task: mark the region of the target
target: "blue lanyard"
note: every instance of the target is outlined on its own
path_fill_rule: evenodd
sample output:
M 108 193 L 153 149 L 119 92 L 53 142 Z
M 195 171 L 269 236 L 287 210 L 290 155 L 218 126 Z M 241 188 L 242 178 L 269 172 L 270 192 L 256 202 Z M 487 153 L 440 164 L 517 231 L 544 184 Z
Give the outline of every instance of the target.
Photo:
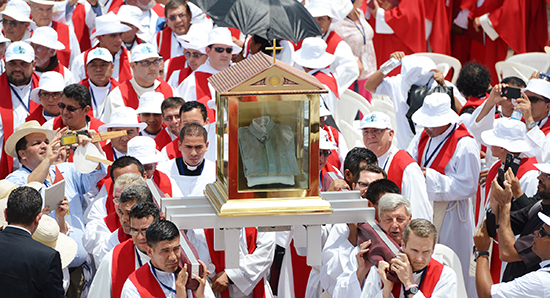
M 32 170 L 26 166 L 24 165 L 22 165 L 22 168 L 30 174 L 32 173 Z M 44 184 L 46 187 L 50 187 L 52 185 L 51 182 L 50 182 L 46 179 L 44 180 Z
M 157 275 L 155 267 L 151 264 L 151 267 L 154 275 L 157 280 L 161 286 L 162 286 L 168 290 L 173 293 L 176 293 L 176 290 L 166 285 L 160 281 L 160 280 Z M 175 277 L 177 278 L 176 274 L 174 272 Z
M 114 159 L 113 157 L 113 159 L 116 161 L 118 159 L 116 153 L 116 152 L 113 146 L 111 145 L 112 150 L 113 154 Z
M 31 84 L 31 89 L 29 93 L 28 100 L 27 99 L 28 104 L 26 105 L 23 101 L 22 99 L 13 87 L 10 84 L 10 87 L 12 91 L 15 95 L 21 104 L 23 105 L 27 112 L 29 112 L 30 106 L 30 95 L 32 91 L 32 82 Z
M 352 20 L 349 16 L 347 16 L 345 17 L 351 20 L 351 21 L 360 32 L 361 33 L 363 37 L 364 45 L 366 45 L 366 35 L 365 30 L 362 24 L 360 18 L 359 20 L 359 15 L 357 15 L 359 22 L 361 26 L 361 28 L 360 29 L 356 22 Z
M 98 105 L 94 95 L 93 89 L 90 85 L 90 91 L 92 99 L 92 103 L 93 105 L 94 111 L 97 111 L 97 115 L 99 116 L 94 118 L 100 119 L 104 113 L 105 108 L 105 104 L 102 109 L 101 113 L 100 113 Z M 109 80 L 109 90 L 106 96 L 105 96 L 104 100 L 105 102 L 105 98 L 110 94 L 112 87 L 112 85 Z
M 387 158 L 385 162 L 383 167 L 381 168 L 384 169 L 387 173 L 386 167 L 391 156 L 391 153 L 390 153 Z
M 455 130 L 457 126 L 455 125 L 451 132 L 447 135 L 443 141 L 438 144 L 438 145 L 429 157 L 425 160 L 424 165 L 424 167 L 428 167 L 427 166 L 431 160 L 438 151 L 439 149 L 446 141 Z M 426 154 L 429 150 L 429 148 L 431 144 L 432 138 L 430 138 L 430 140 L 426 149 Z
M 138 251 L 136 246 L 134 245 L 135 252 L 138 262 L 139 266 L 141 267 L 143 265 L 141 259 L 141 258 Z M 154 268 L 153 266 L 152 268 Z

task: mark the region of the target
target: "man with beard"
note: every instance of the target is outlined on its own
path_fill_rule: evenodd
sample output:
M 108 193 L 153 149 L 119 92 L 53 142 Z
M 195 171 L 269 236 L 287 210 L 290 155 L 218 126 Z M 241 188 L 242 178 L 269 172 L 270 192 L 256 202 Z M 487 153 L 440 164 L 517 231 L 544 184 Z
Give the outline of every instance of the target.
M 6 154 L 3 147 L 5 142 L 18 126 L 24 123 L 26 118 L 39 106 L 30 100 L 30 95 L 32 88 L 38 87 L 39 77 L 33 72 L 35 65 L 33 48 L 27 42 L 14 42 L 7 48 L 5 56 L 6 64 L 6 71 L 0 77 L 0 95 L 2 99 L 0 106 L 0 122 L 2 126 L 0 130 L 0 148 L 2 152 L 0 163 L 0 179 L 5 178 L 14 169 L 14 160 Z
M 502 261 L 508 263 L 502 277 L 502 282 L 507 282 L 531 272 L 540 269 L 539 263 L 543 260 L 533 251 L 533 240 L 535 236 L 534 232 L 542 228 L 543 222 L 537 215 L 538 211 L 546 215 L 550 215 L 550 162 L 546 163 L 534 164 L 540 171 L 538 178 L 539 182 L 538 186 L 538 190 L 534 197 L 528 199 L 521 189 L 518 180 L 512 172 L 508 170 L 505 176 L 504 189 L 495 181 L 492 182 L 491 191 L 491 200 L 498 202 L 498 208 L 493 208 L 493 210 L 498 209 L 499 226 L 498 230 L 499 257 Z M 521 202 L 525 202 L 527 200 L 534 200 L 536 202 L 518 210 L 516 206 Z M 475 254 L 478 256 L 484 253 L 480 251 Z M 498 283 L 499 281 L 493 278 L 494 283 Z

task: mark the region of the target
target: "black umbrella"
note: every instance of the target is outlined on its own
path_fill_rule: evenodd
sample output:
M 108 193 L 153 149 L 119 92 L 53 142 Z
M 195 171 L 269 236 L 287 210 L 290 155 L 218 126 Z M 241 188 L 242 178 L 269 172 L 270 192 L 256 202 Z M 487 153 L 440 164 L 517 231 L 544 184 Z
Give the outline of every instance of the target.
M 279 39 L 286 39 L 291 41 L 297 43 L 307 37 L 311 37 L 321 35 L 320 27 L 316 21 L 300 2 L 293 0 L 189 0 L 198 6 L 220 26 L 236 28 L 245 34 L 254 34 L 268 40 Z

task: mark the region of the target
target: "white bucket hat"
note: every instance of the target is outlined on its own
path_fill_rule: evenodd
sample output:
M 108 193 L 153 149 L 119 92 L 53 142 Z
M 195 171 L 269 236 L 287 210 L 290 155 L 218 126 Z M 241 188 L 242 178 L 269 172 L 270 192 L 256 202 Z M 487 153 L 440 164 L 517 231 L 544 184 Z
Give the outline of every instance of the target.
M 98 36 L 115 33 L 120 33 L 125 32 L 131 30 L 129 26 L 122 24 L 117 16 L 113 12 L 109 12 L 109 13 L 98 17 L 95 19 L 96 25 L 96 30 L 90 37 L 92 40 Z
M 29 2 L 31 2 L 44 5 L 49 5 L 54 6 L 56 1 L 50 0 L 29 0 Z
M 438 127 L 457 122 L 459 117 L 456 112 L 451 109 L 450 98 L 446 93 L 434 93 L 425 97 L 422 107 L 415 112 L 412 116 L 412 121 L 424 127 Z
M 9 0 L 5 8 L 0 14 L 1 16 L 5 15 L 10 17 L 20 22 L 27 22 L 33 24 L 35 23 L 30 19 L 31 10 L 29 5 L 25 2 L 21 0 Z
M 550 99 L 550 82 L 547 81 L 542 79 L 533 79 L 528 82 L 527 87 L 523 90 L 532 92 L 536 94 L 544 97 L 548 99 Z
M 305 7 L 308 11 L 314 18 L 317 17 L 327 16 L 331 18 L 331 23 L 335 23 L 341 20 L 341 19 L 337 17 L 332 6 L 330 2 L 326 1 L 322 1 L 316 0 L 318 1 L 309 1 L 309 2 Z
M 35 88 L 31 91 L 30 98 L 33 101 L 41 105 L 41 101 L 38 93 L 42 90 L 49 92 L 62 92 L 65 86 L 63 75 L 57 72 L 53 71 L 49 71 L 42 74 L 39 81 L 39 86 Z
M 503 148 L 510 152 L 519 153 L 530 151 L 531 147 L 525 140 L 525 138 L 527 131 L 524 123 L 518 120 L 507 118 L 500 118 L 495 120 L 494 127 L 492 130 L 483 131 L 481 134 L 481 138 L 484 143 L 489 146 L 498 146 Z
M 113 63 L 113 57 L 109 50 L 105 48 L 99 47 L 92 50 L 88 53 L 86 64 L 90 63 L 91 61 L 95 59 L 99 59 L 104 61 Z
M 30 63 L 34 61 L 35 55 L 34 50 L 30 44 L 26 42 L 21 41 L 17 41 L 10 44 L 7 48 L 5 54 L 5 58 L 6 62 L 14 60 L 21 60 Z
M 548 174 L 550 174 L 550 159 L 548 162 L 544 163 L 539 163 L 535 164 L 535 167 L 542 172 Z
M 121 23 L 125 23 L 130 24 L 138 28 L 138 32 L 136 32 L 143 35 L 144 31 L 140 21 L 142 14 L 143 13 L 141 9 L 136 6 L 132 5 L 122 5 L 119 9 L 117 15 Z
M 64 268 L 68 266 L 76 256 L 77 250 L 77 245 L 76 241 L 62 233 L 60 233 L 60 228 L 56 221 L 51 216 L 43 215 L 40 220 L 38 225 L 32 237 L 43 244 L 56 250 L 59 252 L 61 259 L 61 267 Z
M 160 58 L 160 57 L 157 51 L 150 44 L 144 43 L 145 44 L 140 44 L 133 48 L 131 52 L 131 62 L 135 62 L 140 61 L 151 58 Z
M 386 114 L 382 112 L 373 112 L 368 114 L 362 119 L 360 129 L 370 128 L 381 129 L 388 129 L 393 130 L 391 123 L 390 117 Z
M 231 33 L 229 29 L 224 27 L 216 27 L 210 31 L 208 35 L 207 46 L 215 44 L 220 44 L 228 46 L 232 46 L 233 50 L 232 55 L 236 55 L 237 54 L 241 51 L 241 47 L 240 47 L 233 43 Z
M 297 65 L 298 64 L 303 67 L 314 69 L 323 69 L 327 67 L 334 62 L 335 57 L 331 54 L 326 52 L 327 45 L 325 41 L 319 37 L 309 37 L 304 39 L 301 49 L 293 53 L 293 59 Z
M 143 165 L 161 162 L 166 160 L 164 156 L 156 148 L 156 144 L 153 138 L 142 136 L 136 136 L 129 141 L 127 145 L 128 147 L 127 151 L 127 155 L 134 157 L 140 161 Z
M 319 149 L 322 150 L 331 150 L 338 149 L 336 143 L 330 140 L 328 134 L 325 130 L 321 129 L 320 128 L 319 139 Z
M 138 120 L 136 111 L 129 107 L 123 106 L 115 109 L 111 115 L 110 122 L 111 123 L 102 125 L 98 129 L 99 133 L 107 132 L 108 128 L 127 127 L 137 127 L 141 132 L 146 126 L 147 128 L 147 123 L 139 123 Z
M 200 26 L 191 26 L 188 31 L 186 35 L 176 36 L 176 38 L 181 44 L 184 49 L 189 49 L 199 51 L 204 54 L 206 54 L 205 48 L 208 44 L 208 38 L 209 34 L 203 30 Z
M 137 114 L 145 113 L 162 114 L 161 106 L 164 99 L 164 95 L 159 92 L 145 92 L 139 99 L 139 105 L 136 111 Z
M 31 42 L 51 49 L 57 50 L 61 50 L 65 49 L 65 45 L 58 41 L 58 35 L 56 31 L 52 28 L 48 26 L 43 26 L 35 29 L 31 38 L 24 40 L 29 43 Z
M 420 56 L 405 56 L 402 60 L 401 74 L 406 83 L 410 85 L 426 85 L 433 76 L 433 72 L 430 71 L 435 68 L 436 70 L 437 66 L 431 58 Z
M 16 145 L 19 140 L 30 134 L 35 133 L 41 133 L 45 134 L 50 142 L 55 136 L 56 132 L 55 130 L 43 129 L 39 123 L 39 122 L 35 120 L 30 121 L 26 122 L 19 126 L 16 130 L 6 141 L 4 149 L 6 153 L 12 157 L 17 158 Z

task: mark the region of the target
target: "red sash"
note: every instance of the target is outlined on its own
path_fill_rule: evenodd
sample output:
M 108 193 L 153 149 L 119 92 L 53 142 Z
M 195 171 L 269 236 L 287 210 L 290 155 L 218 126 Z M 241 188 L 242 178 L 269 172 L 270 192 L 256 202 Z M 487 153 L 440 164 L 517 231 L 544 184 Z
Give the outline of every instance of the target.
M 182 83 L 193 71 L 190 67 L 186 67 L 186 68 L 180 70 L 178 77 L 178 85 Z
M 173 57 L 169 59 L 168 65 L 166 69 L 166 73 L 165 78 L 168 80 L 170 78 L 174 71 L 184 69 L 185 67 L 186 59 L 184 55 L 181 56 Z M 163 31 L 160 32 L 156 34 L 159 34 Z
M 159 54 L 163 57 L 165 61 L 171 58 L 171 44 L 172 30 L 168 27 L 166 27 L 166 28 L 160 31 L 156 34 L 156 41 L 158 45 L 158 50 Z M 169 76 L 166 77 L 169 78 Z
M 106 189 L 108 195 L 106 199 L 106 208 L 107 214 L 116 213 L 115 210 L 113 199 L 114 199 L 114 183 L 111 178 L 110 180 L 110 174 L 109 177 L 105 180 L 104 185 Z M 117 217 L 118 219 L 118 214 Z
M 156 169 L 153 175 L 153 180 L 155 183 L 163 193 L 170 197 L 172 197 L 172 187 L 171 182 L 168 176 L 165 174 L 157 170 Z
M 335 31 L 331 31 L 327 37 L 326 41 L 327 45 L 326 51 L 327 53 L 334 54 L 336 48 L 341 41 L 343 41 L 343 40 Z
M 121 226 L 120 221 L 117 213 L 115 212 L 110 212 L 105 218 L 104 216 L 104 221 L 108 228 L 111 233 L 122 227 Z
M 225 268 L 225 251 L 218 251 L 214 250 L 214 233 L 213 229 L 204 229 L 205 234 L 211 259 L 216 268 L 216 273 L 223 271 Z M 249 254 L 252 254 L 256 248 L 257 229 L 253 227 L 245 228 L 246 232 L 246 236 L 248 251 Z M 255 287 L 253 291 L 253 298 L 261 298 L 265 296 L 264 289 L 264 282 L 263 277 Z M 220 293 L 222 298 L 229 298 L 229 291 L 226 289 L 225 291 Z
M 314 75 L 320 82 L 328 87 L 337 98 L 341 98 L 339 97 L 338 86 L 336 80 L 333 74 L 331 72 L 330 75 L 329 75 L 321 71 L 317 71 Z
M 64 180 L 64 177 L 61 172 L 58 168 L 59 167 L 55 166 L 55 178 L 52 184 L 55 184 L 60 181 Z
M 60 73 L 64 78 L 65 72 L 65 68 L 63 64 L 61 64 L 61 61 L 57 61 L 59 62 L 57 66 L 50 71 L 52 71 Z
M 429 167 L 435 170 L 444 175 L 446 166 L 455 152 L 457 144 L 460 139 L 464 137 L 472 137 L 469 133 L 464 125 L 460 124 L 445 142 L 446 143 L 442 146 L 437 155 Z M 417 160 L 419 165 L 421 166 L 424 150 L 429 139 L 430 139 L 426 132 L 422 131 L 418 146 L 418 155 Z
M 540 129 L 545 135 L 548 135 L 550 132 L 550 117 L 546 122 Z
M 402 188 L 402 183 L 403 173 L 406 167 L 410 164 L 416 161 L 409 155 L 407 151 L 403 150 L 399 150 L 393 157 L 391 162 L 387 171 L 387 178 L 397 184 L 400 189 Z
M 418 289 L 423 293 L 424 297 L 429 298 L 431 297 L 436 285 L 440 279 L 444 266 L 444 265 L 432 258 L 427 267 L 426 272 L 422 281 Z M 400 297 L 400 292 L 403 287 L 401 283 L 395 283 L 393 288 L 392 293 L 394 297 Z
M 135 252 L 133 240 L 131 238 L 127 240 L 114 247 L 113 251 L 112 260 L 112 298 L 120 298 L 122 289 L 124 284 L 126 280 L 130 274 L 135 271 Z
M 167 133 L 167 129 L 162 129 L 157 135 L 154 140 L 155 140 L 156 145 L 156 149 L 160 151 L 163 148 L 172 141 L 172 140 L 168 132 Z
M 89 78 L 87 78 L 82 80 L 77 84 L 80 84 L 86 86 L 91 93 L 91 91 Z M 114 78 L 110 77 L 109 79 L 111 84 L 111 90 L 118 86 L 119 84 Z M 94 117 L 93 112 L 93 105 L 90 106 L 90 110 L 87 114 L 88 116 L 93 117 Z
M 56 51 L 59 62 L 66 67 L 70 67 L 71 48 L 70 44 L 70 40 L 69 27 L 65 24 L 54 21 L 52 21 L 52 25 L 53 29 L 57 32 L 58 36 L 58 41 L 62 43 L 65 47 L 65 49 Z M 84 23 L 84 19 L 78 21 Z
M 173 159 L 178 157 L 182 157 L 181 151 L 179 149 L 179 137 L 178 137 L 165 146 L 167 155 L 169 159 Z
M 123 82 L 132 78 L 134 76 L 132 76 L 130 64 L 128 55 L 128 51 L 126 48 L 122 47 L 122 52 L 120 56 L 119 63 L 119 76 L 117 81 L 119 82 Z M 88 54 L 91 50 L 95 49 L 97 46 L 95 48 L 89 49 L 84 52 L 84 63 L 86 63 Z M 86 71 L 86 79 L 89 78 L 89 77 Z M 114 2 L 111 4 L 111 8 L 115 4 Z M 85 64 L 84 67 L 86 67 Z
M 304 298 L 306 293 L 310 272 L 312 268 L 311 266 L 307 265 L 307 257 L 298 255 L 295 248 L 294 244 L 294 240 L 292 240 L 290 246 L 290 251 L 292 259 L 292 269 L 294 285 L 294 297 L 299 298 Z
M 482 98 L 472 97 L 468 98 L 467 102 L 466 103 L 461 109 L 458 114 L 460 115 L 464 110 L 470 108 L 474 108 L 474 109 L 482 105 L 487 98 L 488 96 L 487 92 L 485 95 L 486 96 Z
M 166 16 L 164 14 L 164 7 L 157 3 L 157 4 L 154 5 L 156 6 L 153 6 L 152 10 L 156 13 L 158 17 L 162 17 Z
M 73 12 L 72 18 L 74 31 L 80 46 L 80 51 L 85 51 L 91 48 L 91 43 L 90 38 L 89 29 L 85 22 L 86 16 L 85 5 L 78 2 Z
M 125 0 L 113 0 L 107 12 L 107 13 L 112 11 L 113 13 L 117 14 L 121 6 L 125 4 L 124 1 Z
M 139 293 L 141 298 L 156 298 L 165 297 L 163 290 L 151 271 L 149 263 L 147 263 L 135 271 L 128 277 L 137 289 Z
M 11 89 L 7 79 L 6 73 L 3 73 L 0 77 L 0 96 L 3 100 L 0 100 L 0 114 L 2 121 L 4 136 L 3 148 L 5 148 L 5 144 L 7 140 L 14 132 L 14 120 Z M 13 157 L 10 156 L 2 149 L 0 161 L 0 179 L 3 179 L 12 172 L 13 166 Z M 33 71 L 32 78 L 32 87 L 34 88 L 38 86 L 39 77 Z M 30 101 L 29 108 L 31 114 L 37 109 L 39 105 L 33 101 Z
M 325 167 L 322 168 L 321 172 L 322 178 L 328 172 L 333 172 L 333 167 L 338 168 L 336 169 L 341 169 L 341 162 L 339 157 L 338 152 L 336 149 L 332 149 L 334 150 L 331 150 L 331 154 L 328 158 Z M 328 125 L 326 125 L 321 129 L 326 130 L 328 134 L 329 140 L 335 142 L 338 147 L 339 143 L 339 133 L 337 129 Z
M 39 125 L 43 125 L 46 121 L 43 114 L 43 106 L 41 105 L 37 107 L 34 112 L 29 115 L 25 120 L 27 122 L 33 120 L 37 121 L 41 124 Z
M 208 78 L 212 76 L 212 73 L 199 72 L 195 71 L 196 93 L 196 100 L 201 103 L 205 105 L 207 110 L 207 114 L 210 121 L 210 123 L 215 122 L 216 118 L 215 117 L 215 111 L 209 108 L 207 102 L 212 98 L 208 84 Z
M 125 106 L 135 109 L 139 108 L 139 98 L 130 81 L 126 80 L 118 86 L 119 89 L 124 101 Z M 159 78 L 160 84 L 155 90 L 155 91 L 163 94 L 165 98 L 173 96 L 172 87 L 163 80 Z

